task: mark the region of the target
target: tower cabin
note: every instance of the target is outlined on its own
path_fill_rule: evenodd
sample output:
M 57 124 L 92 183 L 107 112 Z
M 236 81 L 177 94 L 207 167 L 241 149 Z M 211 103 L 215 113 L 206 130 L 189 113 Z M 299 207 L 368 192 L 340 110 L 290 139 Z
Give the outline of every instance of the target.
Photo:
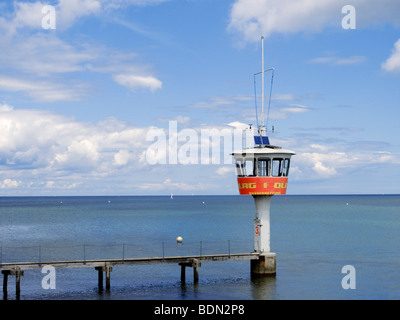
M 240 151 L 233 152 L 234 159 L 236 167 L 237 179 L 240 195 L 273 195 L 286 194 L 287 185 L 290 165 L 290 157 L 295 154 L 293 151 L 282 149 L 281 147 L 269 145 L 267 137 L 261 137 L 267 144 L 257 144 L 261 138 L 256 136 L 255 138 L 256 144 L 254 147 L 244 149 Z

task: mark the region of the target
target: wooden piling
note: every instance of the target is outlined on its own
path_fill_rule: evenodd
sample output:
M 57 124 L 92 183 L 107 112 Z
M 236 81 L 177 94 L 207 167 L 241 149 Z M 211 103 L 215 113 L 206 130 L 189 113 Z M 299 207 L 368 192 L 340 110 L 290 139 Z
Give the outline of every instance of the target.
M 103 291 L 103 267 L 95 267 L 95 270 L 99 271 L 98 272 L 98 291 L 101 292 Z
M 23 271 L 19 270 L 17 270 L 16 273 L 16 295 L 18 299 L 20 295 L 20 285 L 21 275 L 23 275 Z
M 197 267 L 193 267 L 193 268 L 194 284 L 198 284 L 199 280 L 199 276 L 198 269 Z
M 185 281 L 186 265 L 184 263 L 180 263 L 181 269 L 181 283 L 184 284 L 185 282 Z
M 7 295 L 8 278 L 9 273 L 10 275 L 10 271 L 8 270 L 2 270 L 3 278 L 3 295 L 7 296 L 5 295 Z
M 201 263 L 196 259 L 194 259 L 192 263 L 193 271 L 194 283 L 195 285 L 198 284 L 199 279 L 199 275 L 198 268 L 201 267 Z
M 186 267 L 192 267 L 193 269 L 193 280 L 194 284 L 198 284 L 199 279 L 199 275 L 198 268 L 201 267 L 201 263 L 199 260 L 195 259 L 191 259 L 190 261 L 182 262 L 178 264 L 181 266 L 181 283 L 183 284 L 185 283 Z
M 110 291 L 110 275 L 112 270 L 112 266 L 108 265 L 103 266 L 95 267 L 95 271 L 96 269 L 98 272 L 98 288 L 99 292 L 102 292 L 103 290 L 103 272 L 107 273 L 106 274 L 106 291 Z
M 106 291 L 110 291 L 110 276 L 112 269 L 112 267 L 111 266 L 107 266 L 105 267 L 106 275 Z

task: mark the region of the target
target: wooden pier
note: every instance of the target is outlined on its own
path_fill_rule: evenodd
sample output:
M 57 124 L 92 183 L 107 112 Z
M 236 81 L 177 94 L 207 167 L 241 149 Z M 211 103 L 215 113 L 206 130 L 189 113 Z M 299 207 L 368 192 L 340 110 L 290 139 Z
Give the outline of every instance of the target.
M 3 275 L 3 293 L 5 297 L 7 296 L 8 276 L 11 275 L 16 277 L 16 294 L 19 299 L 21 278 L 24 274 L 24 270 L 41 269 L 44 265 L 49 265 L 55 268 L 85 268 L 90 267 L 98 271 L 98 285 L 99 291 L 103 291 L 103 271 L 106 276 L 106 290 L 110 290 L 111 283 L 110 279 L 113 266 L 120 265 L 147 265 L 154 264 L 177 263 L 181 268 L 181 283 L 185 284 L 186 267 L 193 267 L 193 274 L 194 284 L 197 284 L 199 277 L 198 268 L 201 267 L 201 262 L 212 261 L 243 260 L 255 260 L 259 259 L 259 253 L 254 252 L 252 253 L 243 253 L 204 255 L 181 256 L 159 257 L 131 258 L 113 259 L 91 260 L 52 261 L 38 262 L 1 263 L 0 268 Z

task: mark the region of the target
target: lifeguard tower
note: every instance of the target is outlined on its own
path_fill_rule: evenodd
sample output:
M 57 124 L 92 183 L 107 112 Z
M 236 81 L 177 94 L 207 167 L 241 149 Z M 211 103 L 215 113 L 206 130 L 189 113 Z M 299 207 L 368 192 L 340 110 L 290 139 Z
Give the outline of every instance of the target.
M 251 260 L 251 273 L 254 275 L 272 275 L 276 274 L 276 254 L 270 251 L 270 209 L 271 199 L 273 195 L 282 195 L 286 194 L 291 156 L 295 154 L 293 151 L 283 149 L 280 147 L 271 145 L 267 136 L 266 137 L 267 130 L 264 125 L 264 73 L 273 69 L 264 70 L 263 36 L 262 39 L 262 71 L 255 74 L 262 74 L 262 123 L 258 127 L 254 136 L 254 146 L 238 151 L 233 152 L 237 173 L 237 179 L 240 195 L 252 195 L 255 202 L 256 212 L 254 222 L 254 251 L 259 253 L 259 259 L 255 260 Z

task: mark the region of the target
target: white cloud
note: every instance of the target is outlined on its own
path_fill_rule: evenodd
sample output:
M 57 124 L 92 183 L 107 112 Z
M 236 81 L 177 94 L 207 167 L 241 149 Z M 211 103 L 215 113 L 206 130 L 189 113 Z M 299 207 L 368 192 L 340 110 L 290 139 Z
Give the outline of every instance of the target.
M 56 17 L 56 29 L 64 30 L 73 26 L 76 21 L 84 17 L 101 14 L 109 10 L 116 10 L 130 6 L 141 6 L 156 5 L 170 0 L 60 0 L 56 3 L 50 3 L 55 7 Z M 14 35 L 19 28 L 42 29 L 42 20 L 46 15 L 41 11 L 45 5 L 49 5 L 48 1 L 41 2 L 41 1 L 30 2 L 14 1 L 14 9 L 12 13 L 4 14 L 9 17 L 0 17 L 0 28 L 6 31 L 8 35 Z
M 248 124 L 236 121 L 234 122 L 232 122 L 227 125 L 230 126 L 231 126 L 235 128 L 235 129 L 244 130 L 248 128 L 249 126 Z
M 161 183 L 144 183 L 139 186 L 140 189 L 147 190 L 156 191 L 160 190 L 175 191 L 177 190 L 185 192 L 185 191 L 206 190 L 209 188 L 209 185 L 201 183 L 194 183 L 176 182 L 169 178 L 167 178 Z
M 331 147 L 318 144 L 312 144 L 309 146 L 313 149 L 314 149 L 318 150 L 322 152 L 326 152 L 330 150 L 331 148 Z
M 181 115 L 177 116 L 175 119 L 171 119 L 171 120 L 175 120 L 179 123 L 183 124 L 184 125 L 188 125 L 190 122 L 191 121 L 190 117 L 184 116 L 179 116 Z
M 0 91 L 22 92 L 37 102 L 74 101 L 82 100 L 90 94 L 91 87 L 86 77 L 80 76 L 87 74 L 87 71 L 110 74 L 115 82 L 132 90 L 142 87 L 154 91 L 162 87 L 162 82 L 149 74 L 147 65 L 135 63 L 137 55 L 133 52 L 124 52 L 108 48 L 98 44 L 88 43 L 88 39 L 75 38 L 69 42 L 59 39 L 59 32 L 43 32 L 41 21 L 43 17 L 42 9 L 45 4 L 41 2 L 15 2 L 12 12 L 4 12 L 4 16 L 0 17 L 0 67 L 2 71 L 0 78 Z M 61 0 L 56 3 L 57 30 L 60 26 L 61 31 L 75 23 L 80 17 L 104 13 L 108 4 L 114 2 L 107 0 Z M 155 4 L 160 1 L 145 1 L 141 2 L 129 1 L 124 1 L 123 6 Z M 27 28 L 22 32 L 16 32 L 22 28 Z M 117 9 L 123 2 L 119 2 Z
M 5 179 L 2 181 L 0 181 L 0 189 L 6 189 L 17 188 L 20 184 L 21 183 L 15 180 L 9 179 Z
M 0 118 L 0 188 L 13 194 L 37 192 L 41 194 L 55 191 L 62 192 L 80 193 L 85 190 L 91 194 L 122 192 L 132 194 L 138 191 L 149 193 L 168 193 L 172 191 L 190 193 L 194 191 L 219 192 L 228 190 L 215 183 L 234 176 L 234 165 L 226 165 L 215 168 L 205 165 L 150 165 L 143 156 L 153 141 L 147 141 L 146 136 L 150 129 L 133 127 L 120 120 L 111 118 L 97 123 L 86 123 L 77 121 L 72 118 L 46 111 L 36 110 L 17 110 L 4 102 L 0 107 L 4 109 Z M 291 140 L 279 141 L 275 138 L 273 143 L 297 151 L 292 159 L 290 175 L 294 181 L 305 181 L 326 179 L 345 176 L 361 170 L 369 171 L 372 166 L 400 165 L 400 155 L 375 148 L 367 150 L 351 147 L 335 146 L 322 143 L 303 140 Z M 229 125 L 240 128 L 241 123 L 237 122 Z M 198 133 L 205 127 L 198 127 L 193 129 Z M 156 129 L 161 133 L 168 131 L 160 128 Z M 188 143 L 182 140 L 179 148 Z M 229 150 L 224 149 L 223 154 L 229 154 Z M 213 152 L 212 157 L 221 155 Z
M 365 61 L 367 57 L 361 56 L 353 56 L 346 58 L 341 58 L 334 56 L 329 56 L 325 57 L 320 57 L 312 59 L 309 61 L 310 63 L 321 64 L 328 64 L 337 66 L 348 65 L 352 65 L 359 64 Z
M 337 174 L 335 168 L 330 168 L 325 166 L 320 162 L 319 161 L 314 164 L 313 169 L 319 176 L 326 178 Z
M 41 22 L 43 17 L 42 13 L 42 9 L 45 4 L 40 2 L 18 2 L 14 1 L 14 11 L 11 18 L 7 19 L 3 17 L 0 17 L 0 28 L 4 30 L 7 34 L 11 35 L 15 33 L 18 29 L 26 27 L 37 29 L 42 28 Z
M 297 99 L 295 98 L 297 97 L 293 94 L 289 93 L 284 93 L 286 94 L 276 94 L 272 95 L 272 100 L 285 101 L 289 101 Z
M 81 75 L 88 71 L 100 73 L 114 74 L 113 78 L 115 82 L 132 90 L 140 87 L 149 89 L 153 91 L 162 88 L 162 82 L 154 77 L 142 75 L 148 73 L 145 66 L 138 66 L 135 62 L 136 54 L 131 52 L 125 53 L 97 46 L 90 46 L 83 44 L 73 46 L 52 35 L 37 34 L 29 37 L 16 37 L 11 40 L 3 38 L 5 42 L 0 51 L 0 67 L 4 70 L 10 70 L 14 76 L 8 76 L 4 74 L 0 77 L 0 90 L 16 92 L 22 91 L 37 101 L 49 102 L 58 101 L 78 101 L 89 95 L 90 84 L 83 82 L 82 77 L 76 78 L 76 74 Z M 128 73 L 118 73 L 123 71 Z
M 47 182 L 40 187 L 43 187 L 45 189 L 51 189 L 62 190 L 75 189 L 81 185 L 83 183 L 77 182 L 72 183 L 61 181 L 54 181 L 52 180 Z
M 10 35 L 14 34 L 19 29 L 27 27 L 33 29 L 42 29 L 42 19 L 46 16 L 42 11 L 44 6 L 50 3 L 38 1 L 34 2 L 28 2 L 14 1 L 14 11 L 12 14 L 12 18 L 0 20 L 0 26 Z M 79 18 L 99 13 L 102 9 L 101 2 L 96 0 L 60 0 L 55 6 L 55 11 L 56 29 L 65 29 L 70 27 Z
M 132 5 L 143 6 L 154 5 L 169 1 L 171 0 L 111 0 L 112 3 L 121 3 L 127 5 Z
M 290 104 L 288 105 L 283 105 L 275 106 L 270 112 L 270 119 L 286 119 L 292 115 L 295 114 L 299 114 L 311 111 L 312 109 L 311 107 L 299 104 Z
M 54 187 L 55 181 L 49 180 L 51 181 L 47 181 L 45 187 L 45 188 L 49 188 L 50 189 Z
M 248 113 L 249 104 L 254 106 L 254 96 L 214 96 L 207 100 L 198 102 L 184 107 L 186 108 L 195 109 L 213 110 L 210 114 L 212 116 L 224 119 L 227 113 L 232 117 L 241 118 L 241 123 L 248 122 L 245 126 L 238 123 L 233 122 L 229 125 L 236 127 L 237 123 L 240 128 L 247 127 L 250 122 L 254 124 L 255 113 Z M 277 94 L 271 97 L 273 101 L 282 101 L 282 103 L 275 103 L 269 114 L 269 119 L 285 119 L 296 113 L 301 113 L 311 111 L 311 107 L 299 104 L 288 104 L 288 101 L 296 100 L 300 98 L 290 93 L 283 94 Z M 259 118 L 261 109 L 259 104 L 258 106 Z M 265 114 L 267 111 L 265 108 Z
M 122 71 L 135 72 L 134 76 L 122 74 L 117 74 L 114 78 L 117 83 L 132 89 L 140 87 L 146 87 L 153 91 L 162 87 L 162 82 L 152 76 L 140 76 L 146 72 L 146 67 L 136 65 L 134 60 L 137 55 L 130 53 L 116 52 L 110 49 L 93 46 L 89 47 L 84 45 L 73 46 L 51 35 L 36 34 L 27 38 L 23 37 L 12 38 L 12 41 L 4 39 L 5 43 L 0 51 L 0 67 L 4 70 L 10 70 L 14 76 L 8 76 L 4 73 L 0 77 L 0 90 L 25 93 L 36 101 L 46 102 L 63 101 L 78 101 L 90 95 L 90 84 L 83 82 L 82 77 L 77 79 L 75 74 L 83 74 L 87 71 L 112 74 Z M 59 78 L 61 73 L 63 77 Z
M 131 6 L 148 6 L 160 4 L 164 2 L 171 1 L 169 0 L 103 0 L 105 8 L 118 9 L 122 7 Z
M 228 30 L 239 33 L 244 41 L 259 41 L 262 34 L 267 37 L 274 33 L 318 32 L 327 27 L 332 27 L 341 28 L 341 21 L 344 16 L 341 12 L 343 6 L 348 4 L 348 0 L 299 0 L 295 1 L 289 0 L 237 0 L 232 7 Z M 400 10 L 400 2 L 397 0 L 386 0 L 378 2 L 371 0 L 361 0 L 354 4 L 356 9 L 357 21 L 357 28 L 379 23 L 392 23 L 398 25 L 400 24 L 400 17 L 398 13 Z
M 185 107 L 187 108 L 200 109 L 210 109 L 210 110 L 222 108 L 226 106 L 231 106 L 235 104 L 252 101 L 255 97 L 247 96 L 214 96 L 216 97 L 212 97 L 207 101 L 201 101 L 191 105 Z
M 140 155 L 147 145 L 145 138 L 147 128 L 133 128 L 118 120 L 110 119 L 97 123 L 82 123 L 70 118 L 49 112 L 37 110 L 12 110 L 2 113 L 0 120 L 0 178 L 5 173 L 23 176 L 25 180 L 33 179 L 40 172 L 43 180 L 55 181 L 61 176 L 68 175 L 71 183 L 80 182 L 73 179 L 74 174 L 78 173 L 87 177 L 106 176 L 111 175 L 122 166 L 128 164 L 131 158 L 136 160 L 135 166 L 131 167 L 131 170 L 140 170 L 144 164 L 139 161 Z
M 85 86 L 81 84 L 74 84 L 70 86 L 62 84 L 46 81 L 40 81 L 20 79 L 15 77 L 4 76 L 0 76 L 0 90 L 15 92 L 25 92 L 28 96 L 32 97 L 34 101 L 45 102 L 68 101 L 78 101 L 87 94 Z
M 132 157 L 131 153 L 127 150 L 120 150 L 119 152 L 114 155 L 114 163 L 118 166 L 123 166 L 127 165 L 129 161 Z
M 86 71 L 88 62 L 92 63 L 100 59 L 102 51 L 96 48 L 89 48 L 84 45 L 80 45 L 73 46 L 61 40 L 52 34 L 42 34 L 38 33 L 27 37 L 15 37 L 11 39 L 4 39 L 4 44 L 0 53 L 1 63 L 2 68 L 13 69 L 19 72 L 31 74 L 38 76 L 45 76 L 54 74 Z
M 95 123 L 77 121 L 73 118 L 42 110 L 17 110 L 3 102 L 0 120 L 0 188 L 9 189 L 12 194 L 20 193 L 24 194 L 60 192 L 78 193 L 86 189 L 90 194 L 102 192 L 110 193 L 109 184 L 131 194 L 139 190 L 167 192 L 171 191 L 190 192 L 197 190 L 211 190 L 212 186 L 208 183 L 207 173 L 210 169 L 204 166 L 205 178 L 193 183 L 192 178 L 193 166 L 180 164 L 174 165 L 150 165 L 143 156 L 153 141 L 147 141 L 146 136 L 150 128 L 133 127 L 120 120 L 111 118 Z M 217 171 L 219 175 L 226 175 L 234 169 L 227 167 Z M 192 129 L 199 134 L 200 128 Z M 213 157 L 219 156 L 219 149 L 217 154 L 212 153 Z M 117 189 L 112 189 L 111 193 L 117 192 Z M 213 141 L 210 148 L 217 142 Z M 159 132 L 165 132 L 160 127 Z M 201 168 L 197 166 L 196 173 Z M 189 144 L 183 140 L 184 145 Z M 198 147 L 198 143 L 192 146 Z
M 13 110 L 13 106 L 12 106 L 5 104 L 0 104 L 0 112 L 8 112 Z
M 387 71 L 390 72 L 400 72 L 400 38 L 395 44 L 393 49 L 392 54 L 382 65 L 382 68 Z
M 226 176 L 226 175 L 234 173 L 234 167 L 232 166 L 228 167 L 221 167 L 217 169 L 216 173 L 221 176 Z
M 71 142 L 66 151 L 62 150 L 54 156 L 54 163 L 61 167 L 65 166 L 79 168 L 89 166 L 96 166 L 99 159 L 99 146 L 94 139 L 79 139 Z
M 282 111 L 289 113 L 303 113 L 311 110 L 311 108 L 307 106 L 298 104 L 290 104 L 289 106 L 282 109 Z
M 96 0 L 60 0 L 56 8 L 57 12 L 57 27 L 60 26 L 64 28 L 70 27 L 76 20 L 84 16 L 88 16 L 90 15 L 99 13 L 102 9 L 101 2 Z
M 351 148 L 348 150 L 342 147 L 311 143 L 304 141 L 300 143 L 297 141 L 285 141 L 283 145 L 296 151 L 296 155 L 292 157 L 291 170 L 291 179 L 306 181 L 318 179 L 324 179 L 352 174 L 353 170 L 365 170 L 370 166 L 374 166 L 377 164 L 396 165 L 400 164 L 400 160 L 398 160 L 398 155 L 389 152 L 368 150 L 368 152 L 358 150 Z
M 120 120 L 111 118 L 95 123 L 77 121 L 73 118 L 42 110 L 19 110 L 3 103 L 0 121 L 0 183 L 12 193 L 31 194 L 35 192 L 39 194 L 64 191 L 70 193 L 78 193 L 84 191 L 91 193 L 110 193 L 109 185 L 113 186 L 112 193 L 122 189 L 131 194 L 140 190 L 167 192 L 172 190 L 182 192 L 191 192 L 195 190 L 213 190 L 217 187 L 210 184 L 208 175 L 216 170 L 203 165 L 196 166 L 195 172 L 200 175 L 200 179 L 193 182 L 193 165 L 185 164 L 180 160 L 178 164 L 152 165 L 143 156 L 154 142 L 145 140 L 150 128 L 133 127 Z M 200 164 L 198 156 L 200 139 L 207 138 L 207 147 L 211 154 L 207 154 L 207 158 L 218 159 L 222 163 L 222 157 L 232 152 L 232 145 L 226 151 L 219 138 L 210 140 L 208 135 L 199 135 L 202 129 L 214 129 L 220 134 L 224 133 L 223 129 L 233 131 L 227 127 L 198 127 L 190 130 L 198 139 L 186 141 L 187 128 L 177 132 L 179 139 L 178 152 L 191 163 L 194 156 L 198 161 L 193 163 Z M 234 172 L 228 165 L 217 170 L 217 175 L 225 177 Z M 185 152 L 190 146 L 196 154 L 187 155 Z M 169 130 L 155 128 L 161 135 Z M 168 135 L 167 144 L 175 138 Z
M 162 85 L 162 82 L 156 78 L 151 76 L 143 76 L 127 74 L 118 74 L 113 76 L 114 81 L 121 85 L 126 87 L 133 91 L 138 88 L 146 88 L 152 90 L 150 91 L 154 91 L 158 89 L 161 89 Z
M 183 116 L 179 115 L 173 118 L 158 118 L 157 120 L 161 122 L 163 122 L 176 121 L 176 122 L 185 126 L 186 126 L 191 122 L 191 118 L 187 116 Z
M 332 24 L 332 16 L 335 12 L 334 8 L 338 1 L 331 0 L 321 1 L 299 0 L 294 2 L 286 0 L 260 0 L 256 1 L 248 0 L 237 0 L 232 7 L 230 23 L 228 29 L 232 31 L 236 31 L 243 35 L 246 41 L 258 41 L 262 35 L 267 36 L 274 32 L 282 33 L 297 32 L 307 30 L 317 31 L 324 27 L 326 23 Z

